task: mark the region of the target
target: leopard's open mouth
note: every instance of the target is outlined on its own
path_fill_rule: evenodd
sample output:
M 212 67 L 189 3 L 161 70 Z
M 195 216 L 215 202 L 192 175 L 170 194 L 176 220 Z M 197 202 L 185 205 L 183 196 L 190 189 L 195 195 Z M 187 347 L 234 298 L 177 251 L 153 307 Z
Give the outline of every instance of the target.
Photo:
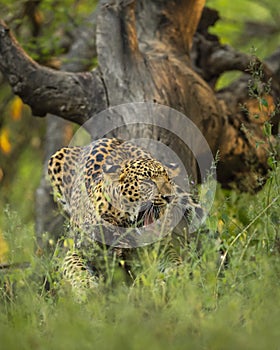
M 157 220 L 160 218 L 160 214 L 162 210 L 162 206 L 158 206 L 153 203 L 153 202 L 150 201 L 143 204 L 142 205 L 139 211 L 136 221 L 136 226 L 139 227 L 144 227 L 152 224 Z

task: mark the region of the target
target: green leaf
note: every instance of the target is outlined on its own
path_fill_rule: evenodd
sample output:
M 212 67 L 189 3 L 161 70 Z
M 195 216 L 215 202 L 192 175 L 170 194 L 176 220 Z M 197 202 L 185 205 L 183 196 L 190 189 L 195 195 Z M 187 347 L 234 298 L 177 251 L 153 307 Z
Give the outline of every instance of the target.
M 262 98 L 260 99 L 261 105 L 262 105 L 266 107 L 268 107 L 268 103 L 266 99 Z
M 271 136 L 272 126 L 269 122 L 265 122 L 263 127 L 264 133 L 265 136 L 269 137 Z
M 277 163 L 274 156 L 270 156 L 267 161 L 268 165 L 272 168 L 274 168 L 276 163 Z

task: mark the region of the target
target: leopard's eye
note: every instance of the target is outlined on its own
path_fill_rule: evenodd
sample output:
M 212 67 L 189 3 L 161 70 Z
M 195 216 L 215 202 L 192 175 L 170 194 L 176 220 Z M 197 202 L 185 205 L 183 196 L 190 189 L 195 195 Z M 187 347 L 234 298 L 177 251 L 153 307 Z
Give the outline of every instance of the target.
M 144 178 L 142 182 L 143 182 L 143 184 L 154 186 L 155 186 L 155 185 L 154 181 L 148 178 L 149 179 L 145 178 Z

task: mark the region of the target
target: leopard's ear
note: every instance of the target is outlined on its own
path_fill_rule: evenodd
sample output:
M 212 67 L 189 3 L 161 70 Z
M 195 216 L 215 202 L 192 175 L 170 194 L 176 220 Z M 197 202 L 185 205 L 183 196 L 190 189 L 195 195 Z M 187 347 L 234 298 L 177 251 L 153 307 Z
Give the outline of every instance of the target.
M 176 163 L 166 163 L 164 164 L 165 166 L 169 176 L 171 179 L 177 177 L 180 173 L 180 168 L 178 164 Z

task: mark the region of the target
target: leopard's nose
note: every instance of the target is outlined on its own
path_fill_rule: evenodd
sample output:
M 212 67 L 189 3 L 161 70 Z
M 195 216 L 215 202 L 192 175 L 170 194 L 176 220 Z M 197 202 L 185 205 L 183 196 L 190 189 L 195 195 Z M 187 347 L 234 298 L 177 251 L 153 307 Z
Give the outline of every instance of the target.
M 171 202 L 174 198 L 176 196 L 172 195 L 162 195 L 162 197 L 167 203 L 171 203 Z

